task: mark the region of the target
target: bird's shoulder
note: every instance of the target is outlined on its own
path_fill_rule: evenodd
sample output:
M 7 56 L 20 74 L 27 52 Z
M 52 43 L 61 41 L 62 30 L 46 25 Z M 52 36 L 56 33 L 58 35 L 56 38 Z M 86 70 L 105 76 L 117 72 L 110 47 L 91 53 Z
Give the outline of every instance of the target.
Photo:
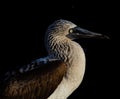
M 26 65 L 21 66 L 17 66 L 17 67 L 12 69 L 12 70 L 6 72 L 3 76 L 4 77 L 0 79 L 3 79 L 0 81 L 5 81 L 9 79 L 12 79 L 10 78 L 18 75 L 22 75 L 25 74 L 30 73 L 37 70 L 38 71 L 39 69 L 39 72 L 44 72 L 51 71 L 53 69 L 54 72 L 55 68 L 62 68 L 63 66 L 64 70 L 63 68 L 64 71 L 66 67 L 66 63 L 65 63 L 60 60 L 48 57 L 42 57 L 44 58 L 39 58 L 35 60 L 34 60 L 28 64 Z M 61 67 L 60 66 L 61 64 Z

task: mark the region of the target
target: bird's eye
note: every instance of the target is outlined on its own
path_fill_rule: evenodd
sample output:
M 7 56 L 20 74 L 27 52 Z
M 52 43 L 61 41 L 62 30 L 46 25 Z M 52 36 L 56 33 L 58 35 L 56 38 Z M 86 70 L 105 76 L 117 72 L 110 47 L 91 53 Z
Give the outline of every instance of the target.
M 69 29 L 69 33 L 73 33 L 73 29 Z

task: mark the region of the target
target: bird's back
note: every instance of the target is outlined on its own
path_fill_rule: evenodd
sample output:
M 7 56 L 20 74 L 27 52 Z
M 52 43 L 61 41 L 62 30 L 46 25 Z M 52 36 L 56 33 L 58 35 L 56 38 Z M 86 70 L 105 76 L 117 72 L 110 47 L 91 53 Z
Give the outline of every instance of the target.
M 53 92 L 59 84 L 61 81 L 66 71 L 66 65 L 63 63 L 59 61 L 53 61 L 55 62 L 50 62 L 47 64 L 43 66 L 41 66 L 41 68 L 21 74 L 19 74 L 19 73 L 12 77 L 5 82 L 4 83 L 3 85 L 0 85 L 1 87 L 0 91 L 0 93 L 1 91 L 0 96 L 1 94 L 0 99 L 46 99 L 49 95 L 53 93 Z

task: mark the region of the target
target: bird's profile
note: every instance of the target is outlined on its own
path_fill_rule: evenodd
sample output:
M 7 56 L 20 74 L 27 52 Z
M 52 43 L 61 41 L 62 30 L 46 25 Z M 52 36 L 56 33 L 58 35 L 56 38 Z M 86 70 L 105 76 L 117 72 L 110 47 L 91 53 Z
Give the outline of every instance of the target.
M 85 56 L 84 52 L 82 48 L 77 42 L 73 41 L 74 39 L 85 38 L 99 37 L 100 38 L 106 38 L 106 36 L 101 35 L 103 34 L 94 33 L 90 31 L 81 28 L 71 22 L 66 20 L 61 19 L 56 21 L 48 27 L 48 28 L 45 35 L 45 46 L 48 53 L 47 57 L 37 59 L 29 64 L 25 66 L 20 67 L 6 73 L 4 78 L 0 83 L 0 99 L 67 99 L 67 97 L 77 89 L 81 82 L 83 78 L 85 70 Z

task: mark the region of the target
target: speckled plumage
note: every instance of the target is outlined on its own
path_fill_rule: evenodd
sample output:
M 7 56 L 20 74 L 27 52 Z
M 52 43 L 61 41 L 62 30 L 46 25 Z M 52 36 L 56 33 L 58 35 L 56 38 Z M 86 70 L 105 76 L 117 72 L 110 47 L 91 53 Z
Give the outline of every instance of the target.
M 82 81 L 85 69 L 85 58 L 84 53 L 81 47 L 77 43 L 73 41 L 69 38 L 67 36 L 69 33 L 69 29 L 76 27 L 76 25 L 69 21 L 65 20 L 58 20 L 53 23 L 53 24 L 49 26 L 46 32 L 45 39 L 45 45 L 48 52 L 48 56 L 45 58 L 41 58 L 34 61 L 32 63 L 25 66 L 21 67 L 16 71 L 8 72 L 8 76 L 1 87 L 0 92 L 0 99 L 39 99 L 47 99 L 45 98 L 52 99 L 64 99 L 68 97 L 79 85 Z

